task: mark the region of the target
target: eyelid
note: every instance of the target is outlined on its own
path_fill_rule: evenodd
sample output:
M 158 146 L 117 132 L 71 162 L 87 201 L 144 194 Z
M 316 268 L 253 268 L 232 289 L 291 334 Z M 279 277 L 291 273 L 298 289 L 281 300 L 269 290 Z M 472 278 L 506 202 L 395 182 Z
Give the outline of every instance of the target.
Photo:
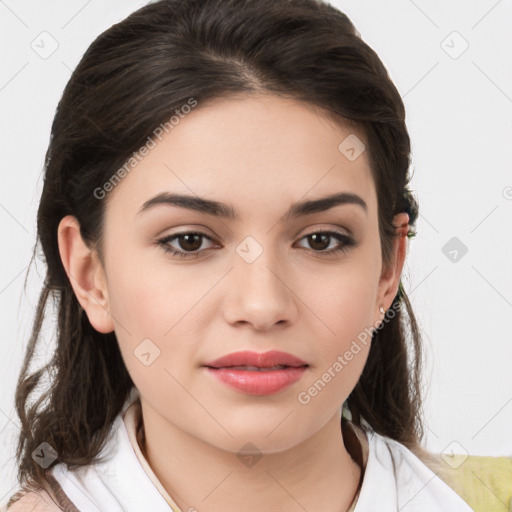
M 337 226 L 333 227 L 332 225 L 321 224 L 319 226 L 315 226 L 310 232 L 308 227 L 305 232 L 300 236 L 300 238 L 319 232 L 317 231 L 322 231 L 335 232 L 339 234 L 353 238 L 354 235 L 350 229 Z M 300 230 L 296 237 L 298 237 L 301 232 Z
M 297 238 L 297 242 L 316 234 L 322 234 L 337 239 L 338 244 L 342 245 L 334 249 L 316 251 L 312 249 L 304 248 L 307 251 L 311 252 L 315 255 L 325 257 L 331 257 L 344 254 L 359 244 L 352 234 L 343 233 L 339 228 L 317 227 L 312 231 L 306 232 Z M 202 257 L 210 248 L 191 251 L 184 251 L 179 249 L 175 249 L 168 245 L 172 241 L 184 235 L 197 235 L 210 241 L 215 244 L 217 239 L 199 230 L 186 229 L 175 233 L 170 234 L 160 238 L 156 242 L 156 246 L 161 246 L 165 253 L 169 253 L 174 257 L 185 259 L 197 259 Z
M 342 228 L 338 226 L 334 227 L 327 225 L 319 225 L 309 231 L 305 231 L 302 235 L 300 230 L 292 237 L 295 239 L 303 239 L 301 238 L 320 232 L 334 232 L 353 239 L 354 237 L 352 230 L 346 228 Z M 180 231 L 161 236 L 156 236 L 159 240 L 171 238 L 187 234 L 197 234 L 203 236 L 213 242 L 218 242 L 218 237 L 203 231 L 206 227 L 201 226 L 197 228 L 193 227 L 180 229 Z

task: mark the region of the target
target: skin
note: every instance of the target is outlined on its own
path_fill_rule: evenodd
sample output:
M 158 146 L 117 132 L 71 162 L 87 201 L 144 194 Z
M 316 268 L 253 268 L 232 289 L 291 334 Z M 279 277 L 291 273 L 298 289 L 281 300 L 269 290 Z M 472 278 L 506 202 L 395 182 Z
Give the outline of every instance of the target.
M 260 511 L 347 510 L 354 496 L 361 470 L 348 453 L 340 428 L 340 408 L 360 377 L 370 349 L 369 342 L 307 405 L 298 402 L 297 394 L 308 389 L 347 350 L 358 334 L 382 321 L 381 305 L 388 310 L 396 294 L 406 253 L 407 237 L 399 237 L 394 244 L 394 261 L 388 269 L 382 266 L 375 186 L 365 151 L 352 162 L 337 147 L 352 132 L 364 141 L 364 135 L 330 120 L 319 108 L 283 97 L 260 94 L 219 99 L 194 108 L 115 188 L 109 195 L 105 223 L 104 268 L 94 251 L 81 240 L 77 219 L 69 215 L 61 220 L 58 233 L 61 258 L 77 297 L 95 329 L 105 334 L 114 330 L 126 365 L 140 393 L 146 440 L 143 450 L 158 479 L 183 511 L 215 512 L 229 510 Z M 232 352 L 245 349 L 260 352 L 275 349 L 297 355 L 310 365 L 300 381 L 271 396 L 253 396 L 231 389 L 209 375 L 201 365 Z M 164 191 L 196 195 L 234 205 L 239 220 L 222 219 L 164 204 L 137 215 L 144 201 Z M 367 203 L 367 214 L 359 205 L 347 204 L 300 218 L 284 221 L 282 217 L 292 203 L 344 191 L 356 193 Z M 168 235 L 196 230 L 206 233 L 213 241 L 203 238 L 196 244 L 202 255 L 186 259 L 166 253 L 155 241 Z M 307 235 L 321 228 L 352 235 L 357 245 L 328 256 L 324 252 L 342 245 L 334 236 L 318 246 Z M 133 355 L 137 346 L 148 337 L 161 353 L 148 367 Z M 249 264 L 235 250 L 248 235 L 254 238 L 264 251 Z M 262 456 L 251 468 L 242 463 L 236 454 L 250 441 Z M 184 252 L 191 246 L 176 238 L 166 245 Z M 395 216 L 396 227 L 407 225 L 407 213 Z

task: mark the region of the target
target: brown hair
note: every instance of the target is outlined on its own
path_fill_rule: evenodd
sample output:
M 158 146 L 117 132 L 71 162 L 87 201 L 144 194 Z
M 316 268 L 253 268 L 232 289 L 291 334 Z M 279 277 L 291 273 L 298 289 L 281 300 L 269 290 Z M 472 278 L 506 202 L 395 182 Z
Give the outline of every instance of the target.
M 47 441 L 57 452 L 58 460 L 72 468 L 92 463 L 105 442 L 112 423 L 134 384 L 124 364 L 114 333 L 102 334 L 93 328 L 77 300 L 59 256 L 57 230 L 60 220 L 69 213 L 78 219 L 84 241 L 102 253 L 102 224 L 107 200 L 98 200 L 93 191 L 104 184 L 169 116 L 192 97 L 201 103 L 239 93 L 262 92 L 290 97 L 320 107 L 333 116 L 358 126 L 364 134 L 378 197 L 379 228 L 384 266 L 391 263 L 394 236 L 393 215 L 408 212 L 412 235 L 419 208 L 409 189 L 410 146 L 403 103 L 379 57 L 362 39 L 347 16 L 329 4 L 318 0 L 161 0 L 147 4 L 97 37 L 86 51 L 65 88 L 54 118 L 44 166 L 44 183 L 37 216 L 37 235 L 48 266 L 14 399 L 22 428 L 17 447 L 19 484 L 41 489 L 46 473 L 30 456 L 39 444 Z M 394 439 L 421 454 L 422 429 L 420 371 L 422 367 L 421 338 L 415 317 L 401 282 L 392 306 L 396 314 L 375 331 L 366 366 L 348 401 L 355 423 L 360 424 L 361 415 L 376 432 Z M 46 366 L 29 373 L 50 296 L 55 302 L 58 314 L 55 351 Z M 28 400 L 47 372 L 50 377 L 47 389 L 37 400 Z

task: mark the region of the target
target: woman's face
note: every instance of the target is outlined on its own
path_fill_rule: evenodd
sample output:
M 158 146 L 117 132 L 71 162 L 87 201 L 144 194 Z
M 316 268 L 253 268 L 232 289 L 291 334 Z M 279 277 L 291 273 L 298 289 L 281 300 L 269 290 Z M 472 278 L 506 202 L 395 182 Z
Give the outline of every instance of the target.
M 368 331 L 383 319 L 378 306 L 390 307 L 398 281 L 396 275 L 383 276 L 375 188 L 361 134 L 338 126 L 308 105 L 280 97 L 255 95 L 218 100 L 206 105 L 198 104 L 117 184 L 109 196 L 105 220 L 104 278 L 101 282 L 109 316 L 98 314 L 96 305 L 82 302 L 93 325 L 104 333 L 114 328 L 124 361 L 140 394 L 147 414 L 211 444 L 234 452 L 249 441 L 263 452 L 281 451 L 306 440 L 333 419 L 358 380 L 370 350 Z M 219 358 L 238 351 L 289 353 L 307 364 L 304 369 L 258 370 L 215 370 L 204 366 Z M 198 208 L 189 208 L 158 201 L 144 207 L 153 197 L 167 195 L 187 196 Z M 338 203 L 327 201 L 307 209 L 296 207 L 338 194 L 350 194 L 354 200 Z M 309 236 L 316 232 L 333 232 L 323 235 Z

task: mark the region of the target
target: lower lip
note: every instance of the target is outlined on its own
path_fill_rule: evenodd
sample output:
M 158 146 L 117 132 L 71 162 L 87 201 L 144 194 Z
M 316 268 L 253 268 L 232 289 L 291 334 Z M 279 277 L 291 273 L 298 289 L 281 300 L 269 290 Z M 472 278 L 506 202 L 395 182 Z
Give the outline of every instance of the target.
M 222 382 L 228 386 L 235 389 L 251 395 L 267 395 L 274 394 L 289 386 L 299 380 L 307 369 L 304 365 L 303 367 L 291 367 L 284 369 L 264 371 L 257 371 L 241 370 L 229 368 L 214 368 L 206 367 L 207 371 Z

